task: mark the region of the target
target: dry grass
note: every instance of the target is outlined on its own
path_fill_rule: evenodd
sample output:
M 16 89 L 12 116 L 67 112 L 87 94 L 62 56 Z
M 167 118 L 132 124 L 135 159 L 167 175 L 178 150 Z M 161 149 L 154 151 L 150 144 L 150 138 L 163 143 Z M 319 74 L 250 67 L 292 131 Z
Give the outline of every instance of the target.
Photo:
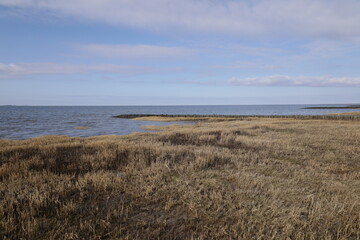
M 113 116 L 116 118 L 121 118 L 137 120 L 146 121 L 158 121 L 163 122 L 184 121 L 182 122 L 189 121 L 196 122 L 201 121 L 212 122 L 242 120 L 247 120 L 263 118 L 270 119 L 268 118 L 285 119 L 311 120 L 319 119 L 320 120 L 353 120 L 358 121 L 360 118 L 360 114 L 340 114 L 318 115 L 265 115 L 252 115 L 254 116 L 246 115 L 173 115 L 165 114 L 161 115 L 147 114 L 125 114 L 123 115 Z
M 341 116 L 360 116 L 360 112 L 346 112 L 344 113 L 334 113 L 330 115 Z
M 153 127 L 164 131 L 153 133 L 138 133 L 125 136 L 105 136 L 86 138 L 73 138 L 61 136 L 50 136 L 26 140 L 0 140 L 0 238 L 5 239 L 210 239 L 360 239 L 360 130 L 359 121 L 334 120 L 310 120 L 250 118 L 241 120 L 221 122 L 202 122 L 192 125 L 180 125 Z

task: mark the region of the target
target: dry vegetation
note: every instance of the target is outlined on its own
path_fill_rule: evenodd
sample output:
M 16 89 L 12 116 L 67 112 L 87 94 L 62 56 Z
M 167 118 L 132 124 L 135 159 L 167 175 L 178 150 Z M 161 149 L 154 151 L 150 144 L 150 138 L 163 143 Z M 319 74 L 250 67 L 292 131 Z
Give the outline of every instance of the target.
M 75 127 L 72 129 L 77 130 L 85 130 L 90 128 L 86 126 L 78 126 L 80 127 Z
M 113 118 L 121 118 L 137 120 L 146 121 L 159 121 L 163 122 L 184 121 L 182 122 L 189 121 L 195 122 L 202 121 L 210 122 L 227 121 L 242 120 L 246 120 L 250 118 L 263 118 L 270 119 L 268 118 L 285 119 L 312 120 L 318 119 L 325 120 L 353 120 L 357 121 L 360 117 L 360 112 L 352 112 L 348 113 L 335 114 L 321 115 L 270 115 L 252 115 L 254 116 L 246 115 L 172 115 L 166 114 L 162 115 L 148 114 L 126 114 L 115 116 Z
M 73 138 L 61 136 L 51 136 L 25 140 L 0 140 L 0 239 L 7 239 L 313 239 L 360 239 L 360 122 L 355 120 L 306 120 L 266 118 L 248 118 L 240 120 L 221 122 L 200 122 L 193 125 L 179 125 L 151 128 L 163 131 L 152 133 L 138 133 L 125 136 L 104 136 L 88 138 Z
M 344 115 L 349 116 L 360 116 L 360 112 L 347 112 L 343 113 L 335 113 L 330 115 L 341 116 L 346 116 Z

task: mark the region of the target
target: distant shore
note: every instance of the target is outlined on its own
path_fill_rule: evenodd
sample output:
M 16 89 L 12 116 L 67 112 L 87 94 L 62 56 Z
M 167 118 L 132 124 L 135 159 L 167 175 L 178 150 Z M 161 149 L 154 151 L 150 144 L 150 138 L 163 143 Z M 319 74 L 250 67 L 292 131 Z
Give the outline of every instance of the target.
M 115 118 L 120 118 L 136 120 L 145 121 L 171 122 L 174 121 L 208 121 L 212 122 L 221 121 L 230 121 L 246 119 L 257 118 L 274 118 L 285 119 L 283 118 L 290 119 L 317 119 L 338 120 L 345 119 L 343 120 L 352 119 L 359 119 L 360 113 L 358 112 L 348 112 L 344 113 L 338 113 L 323 115 L 215 115 L 217 114 L 211 115 L 182 115 L 160 114 L 125 114 L 113 116 Z
M 360 109 L 360 105 L 350 105 L 348 106 L 337 106 L 331 107 L 333 106 L 329 107 L 331 106 L 328 107 L 326 106 L 312 107 L 305 107 L 302 109 Z

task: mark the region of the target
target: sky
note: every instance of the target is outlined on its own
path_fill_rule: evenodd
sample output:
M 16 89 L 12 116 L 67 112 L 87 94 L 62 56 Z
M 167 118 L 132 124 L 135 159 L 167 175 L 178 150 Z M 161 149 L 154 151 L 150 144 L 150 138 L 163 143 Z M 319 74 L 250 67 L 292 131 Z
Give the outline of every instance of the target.
M 360 0 L 150 0 L 0 0 L 0 105 L 234 105 L 257 104 L 347 104 L 360 103 Z

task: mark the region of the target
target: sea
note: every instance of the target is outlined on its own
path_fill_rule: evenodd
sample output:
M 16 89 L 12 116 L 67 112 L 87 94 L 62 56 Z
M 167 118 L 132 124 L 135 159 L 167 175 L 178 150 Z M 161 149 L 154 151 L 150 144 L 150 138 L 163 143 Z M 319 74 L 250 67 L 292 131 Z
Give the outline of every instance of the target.
M 0 106 L 0 139 L 24 139 L 49 135 L 62 135 L 82 137 L 105 135 L 123 135 L 135 132 L 143 132 L 147 130 L 140 128 L 145 125 L 166 125 L 175 123 L 161 122 L 137 121 L 136 120 L 115 118 L 113 116 L 124 114 L 164 114 L 185 115 L 189 114 L 194 115 L 297 115 L 320 115 L 356 111 L 360 111 L 353 109 L 302 109 L 305 107 L 337 107 L 346 106 L 350 104 L 338 104 L 334 105 L 233 105 L 169 106 Z M 176 122 L 182 124 L 190 124 L 182 122 Z

